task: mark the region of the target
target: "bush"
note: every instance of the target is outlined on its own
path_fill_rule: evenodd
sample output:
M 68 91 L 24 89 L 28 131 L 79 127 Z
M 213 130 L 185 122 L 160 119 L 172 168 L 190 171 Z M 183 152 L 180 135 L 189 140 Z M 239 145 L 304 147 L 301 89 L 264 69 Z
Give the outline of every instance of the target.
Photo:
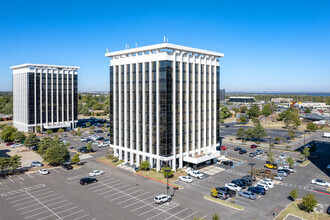
M 149 170 L 150 164 L 146 159 L 145 161 L 143 161 L 140 165 L 140 169 L 145 171 L 148 170 Z
M 86 147 L 89 153 L 90 151 L 91 153 L 92 147 L 92 143 L 87 143 Z
M 292 147 L 288 145 L 289 146 L 286 146 L 287 151 L 288 150 Z
M 79 155 L 80 154 L 75 154 L 71 160 L 72 162 L 76 164 L 80 162 Z
M 163 173 L 165 178 L 169 178 L 173 177 L 174 174 L 173 173 L 172 169 L 169 167 L 163 167 L 162 169 L 162 173 Z M 164 171 L 166 170 L 169 170 L 169 172 Z
M 220 218 L 218 214 L 214 214 L 212 217 L 212 220 L 220 220 Z
M 62 129 L 61 127 L 58 131 L 58 133 L 63 133 L 64 131 L 63 127 Z
M 46 134 L 49 135 L 53 134 L 53 131 L 51 130 L 47 130 Z
M 311 194 L 306 194 L 303 198 L 301 203 L 300 204 L 301 208 L 306 211 L 309 212 L 313 211 L 315 207 L 316 207 L 318 203 L 317 199 L 315 199 L 314 194 L 310 193 Z
M 90 126 L 90 129 L 95 129 L 95 128 L 94 124 L 93 126 Z
M 259 141 L 254 142 L 257 144 L 258 144 L 262 143 Z
M 298 189 L 294 189 L 289 193 L 291 194 L 289 194 L 291 199 L 294 201 L 295 201 L 298 196 Z

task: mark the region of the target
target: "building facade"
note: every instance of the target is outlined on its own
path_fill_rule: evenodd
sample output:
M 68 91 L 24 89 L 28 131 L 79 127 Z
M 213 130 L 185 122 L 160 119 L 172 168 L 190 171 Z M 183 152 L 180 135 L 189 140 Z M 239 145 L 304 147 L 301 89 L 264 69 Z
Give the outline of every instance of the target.
M 36 127 L 40 126 L 41 131 L 51 129 L 57 129 L 61 128 L 66 129 L 70 129 L 75 128 L 78 118 L 78 78 L 77 71 L 80 67 L 34 64 L 24 64 L 10 67 L 13 71 L 13 124 L 19 131 L 30 132 L 36 132 Z
M 109 52 L 105 54 L 110 59 L 110 108 L 111 146 L 118 157 L 128 163 L 138 166 L 143 160 L 148 160 L 151 166 L 158 170 L 163 166 L 169 166 L 173 169 L 181 168 L 187 163 L 197 164 L 220 155 L 215 149 L 219 142 L 219 125 L 220 81 L 220 70 L 219 59 L 224 54 L 166 43 L 155 45 L 114 52 Z
M 225 89 L 220 89 L 220 101 L 223 102 L 225 101 Z
M 255 98 L 253 97 L 231 97 L 227 100 L 232 103 L 246 104 L 250 104 L 255 102 Z

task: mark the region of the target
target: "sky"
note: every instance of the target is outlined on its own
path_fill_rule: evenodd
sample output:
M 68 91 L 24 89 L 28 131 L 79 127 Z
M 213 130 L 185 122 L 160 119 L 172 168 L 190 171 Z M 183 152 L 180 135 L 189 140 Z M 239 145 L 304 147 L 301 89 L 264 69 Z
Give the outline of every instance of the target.
M 30 63 L 79 66 L 78 77 L 79 91 L 107 91 L 109 87 L 109 58 L 105 57 L 106 50 L 112 51 L 123 50 L 128 43 L 131 47 L 162 43 L 165 35 L 171 43 L 224 53 L 224 57 L 220 59 L 221 71 L 221 87 L 229 91 L 259 92 L 263 91 L 284 92 L 330 92 L 330 1 L 279 0 L 275 1 L 232 0 L 202 1 L 127 1 L 97 0 L 93 1 L 75 0 L 58 1 L 22 0 L 0 0 L 0 91 L 12 91 L 12 73 L 9 67 L 17 64 Z

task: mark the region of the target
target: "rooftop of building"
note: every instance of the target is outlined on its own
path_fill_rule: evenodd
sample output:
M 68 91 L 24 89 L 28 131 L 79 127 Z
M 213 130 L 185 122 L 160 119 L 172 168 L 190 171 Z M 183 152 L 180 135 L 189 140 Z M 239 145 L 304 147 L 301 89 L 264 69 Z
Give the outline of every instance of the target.
M 106 57 L 114 58 L 124 56 L 128 56 L 132 55 L 133 56 L 137 54 L 144 53 L 148 53 L 165 52 L 173 53 L 173 51 L 182 51 L 187 53 L 203 55 L 212 56 L 219 58 L 224 56 L 224 54 L 222 53 L 200 49 L 184 46 L 174 44 L 166 43 L 160 43 L 162 44 L 157 44 L 153 45 L 134 48 L 117 51 L 104 53 Z
M 36 67 L 45 68 L 55 68 L 72 69 L 80 69 L 80 67 L 72 66 L 55 65 L 40 64 L 36 64 L 27 63 L 23 64 L 22 64 L 10 67 L 10 69 L 17 69 L 26 67 L 31 68 L 38 68 Z

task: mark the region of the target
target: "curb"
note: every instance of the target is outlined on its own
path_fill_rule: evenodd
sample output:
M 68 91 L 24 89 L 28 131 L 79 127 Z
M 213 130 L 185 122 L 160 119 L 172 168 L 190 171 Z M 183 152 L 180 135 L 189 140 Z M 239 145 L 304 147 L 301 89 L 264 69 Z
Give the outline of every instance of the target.
M 156 181 L 160 183 L 162 183 L 166 185 L 167 185 L 167 183 L 164 182 L 156 179 L 154 179 L 150 177 L 148 177 L 138 173 L 134 173 L 137 175 L 150 179 Z M 176 187 L 177 186 L 171 185 L 173 184 L 168 184 L 168 185 L 172 187 Z
M 205 196 L 204 195 L 204 199 L 211 201 L 215 203 L 223 205 L 228 207 L 231 208 L 241 211 L 245 210 L 244 209 L 244 207 L 242 207 L 242 209 L 237 208 L 226 204 L 224 203 L 218 202 L 208 198 Z

